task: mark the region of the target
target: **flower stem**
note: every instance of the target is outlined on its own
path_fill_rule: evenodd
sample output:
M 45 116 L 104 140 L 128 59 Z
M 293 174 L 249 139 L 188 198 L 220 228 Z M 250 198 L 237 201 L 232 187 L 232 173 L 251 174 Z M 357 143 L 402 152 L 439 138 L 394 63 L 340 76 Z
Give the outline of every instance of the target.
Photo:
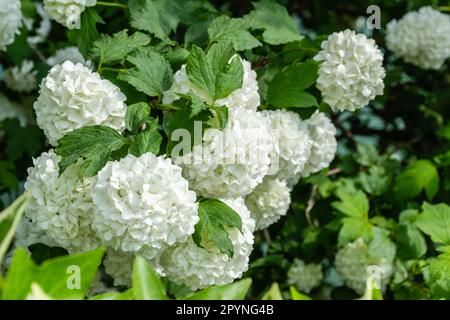
M 117 7 L 125 9 L 126 9 L 129 7 L 125 4 L 113 2 L 97 1 L 97 3 L 95 4 L 103 6 Z
M 119 73 L 127 71 L 127 69 L 119 68 L 105 67 L 101 67 L 98 72 L 101 73 L 101 71 L 108 71 L 117 72 Z
M 156 103 L 157 104 L 152 104 L 156 109 L 164 111 L 177 111 L 180 109 L 177 107 L 172 105 L 168 105 Z

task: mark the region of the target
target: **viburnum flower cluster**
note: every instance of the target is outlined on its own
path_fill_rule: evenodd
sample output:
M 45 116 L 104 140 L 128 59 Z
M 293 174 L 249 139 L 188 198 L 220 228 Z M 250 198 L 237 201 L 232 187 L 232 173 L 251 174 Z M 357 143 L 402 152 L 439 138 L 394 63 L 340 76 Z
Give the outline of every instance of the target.
M 272 150 L 271 158 L 276 161 L 273 165 L 278 167 L 273 169 L 277 171 L 274 173 L 277 178 L 283 179 L 288 181 L 288 185 L 292 187 L 298 182 L 298 176 L 302 171 L 308 160 L 311 155 L 311 151 L 312 141 L 309 135 L 307 121 L 302 121 L 299 115 L 293 112 L 284 110 L 277 110 L 273 111 L 262 111 L 275 139 L 274 147 Z
M 7 97 L 0 93 L 0 121 L 2 121 L 6 119 L 18 119 L 19 122 L 21 126 L 26 126 L 27 122 L 28 122 L 26 114 L 24 110 L 19 105 L 14 102 L 10 101 Z
M 70 29 L 78 29 L 80 26 L 80 21 L 81 13 L 88 7 L 95 6 L 98 0 L 44 0 L 44 7 L 52 19 Z
M 247 195 L 260 183 L 269 170 L 270 162 L 270 153 L 273 147 L 273 142 L 269 128 L 265 124 L 263 116 L 258 112 L 245 109 L 231 109 L 227 127 L 223 130 L 207 129 L 203 136 L 203 143 L 194 147 L 193 151 L 173 160 L 183 168 L 183 174 L 189 181 L 191 188 L 203 197 L 214 198 L 222 197 L 227 198 L 234 198 Z
M 181 168 L 173 164 L 169 158 L 158 157 L 151 153 L 147 153 L 138 158 L 131 154 L 116 162 L 110 162 L 99 172 L 92 191 L 92 197 L 97 211 L 92 224 L 94 230 L 101 236 L 104 243 L 113 248 L 128 252 L 144 251 L 147 257 L 156 257 L 165 246 L 185 241 L 194 231 L 194 227 L 198 220 L 196 198 L 195 192 L 188 190 L 188 183 L 181 175 Z
M 30 32 L 30 34 L 27 38 L 27 42 L 31 47 L 36 48 L 37 45 L 44 42 L 47 38 L 51 30 L 51 20 L 49 16 L 41 3 L 35 3 L 36 11 L 39 17 L 40 17 L 40 21 L 38 27 L 34 27 L 35 24 L 35 20 L 30 18 L 30 19 L 25 20 L 25 24 Z
M 312 263 L 307 264 L 302 260 L 296 258 L 290 268 L 288 272 L 288 284 L 295 285 L 298 290 L 302 292 L 308 293 L 312 290 L 320 285 L 322 281 L 323 277 L 322 269 L 320 264 L 316 264 Z
M 82 252 L 92 250 L 100 245 L 99 239 L 94 233 L 91 227 L 94 216 L 93 202 L 90 193 L 93 182 L 91 178 L 82 177 L 80 169 L 81 161 L 70 167 L 60 175 L 58 165 L 61 158 L 51 150 L 34 159 L 34 166 L 28 170 L 28 177 L 25 183 L 25 189 L 31 191 L 32 197 L 26 211 L 26 217 L 31 220 L 36 227 L 45 231 L 48 236 L 58 245 L 65 248 L 70 252 Z
M 359 16 L 355 27 L 365 34 L 349 30 L 332 33 L 316 48 L 318 37 L 313 30 L 303 30 L 305 38 L 296 32 L 298 25 L 276 1 L 262 0 L 254 4 L 255 9 L 241 18 L 221 17 L 209 7 L 190 3 L 181 11 L 182 5 L 161 1 L 43 0 L 22 5 L 20 0 L 0 0 L 0 88 L 0 123 L 0 131 L 0 138 L 7 137 L 11 141 L 4 141 L 7 171 L 20 169 L 27 154 L 46 149 L 34 159 L 23 185 L 30 199 L 18 225 L 13 250 L 22 245 L 34 254 L 33 244 L 65 248 L 70 254 L 105 248 L 105 254 L 91 293 L 106 289 L 105 272 L 116 286 L 131 287 L 136 280 L 132 274 L 137 255 L 144 258 L 159 276 L 167 278 L 170 296 L 232 282 L 248 270 L 253 247 L 263 242 L 259 250 L 264 264 L 275 255 L 290 250 L 293 256 L 299 253 L 305 260 L 290 256 L 279 263 L 287 284 L 305 293 L 320 291 L 320 297 L 335 295 L 329 288 L 344 285 L 359 294 L 368 293 L 373 269 L 383 291 L 391 279 L 401 277 L 397 265 L 395 246 L 380 254 L 377 249 L 399 231 L 372 218 L 373 228 L 360 230 L 355 221 L 373 211 L 365 195 L 380 196 L 392 189 L 396 197 L 407 168 L 396 177 L 388 174 L 396 159 L 384 157 L 379 161 L 351 161 L 364 167 L 353 171 L 356 179 L 350 179 L 345 168 L 326 171 L 338 150 L 336 122 L 340 132 L 356 128 L 353 122 L 344 121 L 349 113 L 364 107 L 383 94 L 386 72 L 383 66 L 383 52 L 369 35 L 377 33 L 367 28 L 368 19 Z M 386 45 L 394 56 L 425 70 L 440 70 L 450 55 L 450 16 L 426 6 L 386 25 Z M 432 213 L 424 207 L 399 218 L 399 224 L 431 237 L 424 226 Z M 338 234 L 339 239 L 334 260 L 327 255 L 319 264 L 312 244 L 327 245 L 329 236 Z M 392 129 L 370 111 L 357 114 L 364 126 Z M 182 151 L 173 146 L 176 131 L 186 133 L 192 139 Z M 441 255 L 422 271 L 426 283 L 445 255 Z M 22 147 L 18 142 L 35 131 L 36 124 L 47 137 L 43 145 L 40 133 Z M 279 236 L 266 230 L 278 221 L 286 222 Z M 400 71 L 393 80 L 402 83 L 415 80 Z M 264 22 L 272 12 L 279 29 Z M 413 254 L 422 264 L 425 246 Z M 210 18 L 198 28 L 197 13 Z M 296 236 L 292 230 L 304 221 L 308 223 Z M 348 153 L 345 139 L 339 146 L 339 154 Z M 341 242 L 358 231 L 371 233 L 358 239 L 359 235 Z M 340 211 L 334 218 L 326 217 L 329 210 Z M 385 182 L 382 186 L 372 186 L 373 179 Z M 394 117 L 396 131 L 404 124 Z M 102 18 L 112 18 L 112 24 L 103 25 Z M 39 286 L 28 297 L 39 297 Z M 17 182 L 5 175 L 5 184 Z M 297 50 L 305 44 L 315 44 L 304 50 Z M 302 194 L 312 184 L 311 193 Z M 297 239 L 306 243 L 291 245 Z M 412 225 L 405 225 L 410 214 Z M 383 100 L 373 106 L 378 110 Z M 335 195 L 342 202 L 332 202 Z M 352 193 L 360 187 L 364 192 Z M 320 224 L 328 230 L 323 234 Z M 91 8 L 97 5 L 111 8 Z
M 30 60 L 23 60 L 21 65 L 12 67 L 5 70 L 4 79 L 6 86 L 10 89 L 14 91 L 22 93 L 26 93 L 30 92 L 36 88 L 36 81 L 37 70 L 34 70 L 34 62 Z
M 63 137 L 65 133 L 86 125 L 104 125 L 115 129 L 121 133 L 125 128 L 125 120 L 126 106 L 124 102 L 126 97 L 116 86 L 109 81 L 101 78 L 98 73 L 92 71 L 80 63 L 75 64 L 70 61 L 66 61 L 60 65 L 55 65 L 41 82 L 39 96 L 33 107 L 36 113 L 36 120 L 38 125 L 44 132 L 52 145 L 56 146 L 59 138 Z
M 53 66 L 64 63 L 65 61 L 69 61 L 75 64 L 81 63 L 87 67 L 90 67 L 90 62 L 85 60 L 83 56 L 77 47 L 67 47 L 57 50 L 51 57 L 47 58 L 47 63 L 51 66 Z
M 291 195 L 290 197 L 291 190 L 288 186 L 286 181 L 268 176 L 253 190 L 253 192 L 245 198 L 245 204 L 252 213 L 252 217 L 256 222 L 256 229 L 258 230 L 266 228 L 277 221 L 283 216 L 287 214 L 291 200 Z
M 382 290 L 384 290 L 389 281 L 393 271 L 393 267 L 390 262 L 383 258 L 376 257 L 370 254 L 368 246 L 365 243 L 363 239 L 360 238 L 355 241 L 347 244 L 337 252 L 335 259 L 335 265 L 337 271 L 343 279 L 346 285 L 354 290 L 361 295 L 365 293 L 367 279 L 370 274 L 369 271 L 369 267 L 377 268 L 377 275 L 379 278 Z
M 345 110 L 354 111 L 365 106 L 378 95 L 383 94 L 385 72 L 383 65 L 383 55 L 373 39 L 369 39 L 363 34 L 357 34 L 353 31 L 347 30 L 331 34 L 326 41 L 322 42 L 321 46 L 322 50 L 315 56 L 315 60 L 321 62 L 319 69 L 317 83 L 317 88 L 321 91 L 324 101 L 334 110 Z
M 258 112 L 257 108 L 260 100 L 255 74 L 248 61 L 242 60 L 244 73 L 242 86 L 216 104 L 228 106 L 228 120 L 224 129 L 206 128 L 201 142 L 184 155 L 158 156 L 147 152 L 138 157 L 130 154 L 118 160 L 110 161 L 93 177 L 84 177 L 80 174 L 81 158 L 60 175 L 58 165 L 62 159 L 51 150 L 35 159 L 25 186 L 33 195 L 32 203 L 26 213 L 26 218 L 50 238 L 45 240 L 67 249 L 71 252 L 85 251 L 101 245 L 108 249 L 104 264 L 106 272 L 114 277 L 114 285 L 130 285 L 132 262 L 136 255 L 144 256 L 160 274 L 179 284 L 183 284 L 194 290 L 212 285 L 229 283 L 246 272 L 253 243 L 253 231 L 266 228 L 288 212 L 290 201 L 290 191 L 299 178 L 326 167 L 333 158 L 336 150 L 335 129 L 325 115 L 316 112 L 310 120 L 303 120 L 294 112 L 279 110 Z M 123 133 L 125 126 L 125 97 L 117 87 L 80 63 L 67 62 L 56 64 L 41 82 L 38 100 L 34 104 L 38 124 L 43 130 L 52 145 L 57 146 L 59 139 L 72 130 L 91 125 L 104 125 Z M 242 229 L 229 228 L 227 232 L 234 249 L 232 256 L 222 252 L 211 242 L 205 241 L 199 246 L 191 239 L 199 219 L 197 197 L 220 199 L 236 211 L 242 222 Z M 177 93 L 196 94 L 208 103 L 210 99 L 190 82 L 183 68 L 175 74 L 175 84 L 162 97 L 167 104 L 178 98 Z M 69 47 L 70 55 L 77 56 L 76 51 Z
M 176 246 L 171 247 L 162 254 L 160 262 L 166 275 L 174 282 L 180 284 L 185 284 L 193 290 L 210 286 L 230 283 L 235 279 L 240 277 L 244 271 L 248 268 L 249 257 L 253 247 L 253 233 L 255 229 L 255 221 L 250 217 L 250 213 L 241 197 L 236 199 L 221 199 L 224 202 L 238 213 L 242 221 L 242 232 L 234 228 L 227 231 L 234 248 L 234 254 L 232 258 L 225 254 L 220 252 L 212 243 L 202 243 L 202 247 L 198 247 L 191 239 Z
M 22 23 L 21 0 L 1 0 L 0 3 L 0 51 L 5 51 L 7 46 L 14 42 L 15 36 L 19 34 L 19 30 Z
M 450 16 L 428 6 L 420 8 L 418 11 L 409 12 L 399 20 L 392 20 L 387 24 L 386 37 L 386 43 L 388 48 L 407 62 L 424 69 L 431 69 L 436 70 L 441 68 L 444 63 L 450 56 Z

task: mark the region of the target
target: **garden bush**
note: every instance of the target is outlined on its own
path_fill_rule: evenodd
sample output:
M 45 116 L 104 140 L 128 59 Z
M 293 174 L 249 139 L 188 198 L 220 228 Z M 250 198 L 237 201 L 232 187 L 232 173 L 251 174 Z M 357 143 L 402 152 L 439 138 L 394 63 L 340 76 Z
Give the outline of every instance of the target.
M 5 299 L 360 299 L 449 299 L 450 293 L 450 113 L 447 106 L 450 99 L 450 5 L 444 1 L 329 1 L 119 0 L 98 1 L 94 0 L 0 0 L 0 207 L 0 298 Z

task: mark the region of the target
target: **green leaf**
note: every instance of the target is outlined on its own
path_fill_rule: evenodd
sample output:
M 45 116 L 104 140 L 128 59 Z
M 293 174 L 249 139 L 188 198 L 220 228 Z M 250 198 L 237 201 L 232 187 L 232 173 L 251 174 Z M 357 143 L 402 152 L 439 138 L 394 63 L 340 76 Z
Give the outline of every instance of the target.
M 15 166 L 13 162 L 9 161 L 0 160 L 0 188 L 5 187 L 12 189 L 17 189 L 18 187 L 19 182 L 16 176 L 15 175 Z
M 216 107 L 212 106 L 208 109 L 212 112 L 213 116 L 207 121 L 207 123 L 210 127 L 215 128 L 221 130 L 225 128 L 227 124 L 228 120 L 229 113 L 228 112 L 228 107 L 224 106 Z
M 341 219 L 342 227 L 339 232 L 338 237 L 338 246 L 340 247 L 346 244 L 359 238 L 363 238 L 367 243 L 371 240 L 373 236 L 373 228 L 371 224 L 366 220 L 359 218 L 349 217 Z
M 170 88 L 173 80 L 173 72 L 168 62 L 158 53 L 151 51 L 138 49 L 127 57 L 127 60 L 136 67 L 129 69 L 124 72 L 119 74 L 119 79 L 127 82 L 133 86 L 139 91 L 151 96 L 160 96 L 162 92 Z
M 393 262 L 396 255 L 396 246 L 393 241 L 389 237 L 389 232 L 384 229 L 373 227 L 373 238 L 369 245 L 369 251 L 371 255 L 380 259 L 384 259 L 391 263 Z
M 8 159 L 12 161 L 16 160 L 24 156 L 32 157 L 36 156 L 39 152 L 41 150 L 44 138 L 42 134 L 38 128 L 30 127 L 21 127 L 17 119 L 7 119 L 2 123 L 1 130 L 3 134 L 2 141 L 6 143 L 5 151 Z
M 371 166 L 376 164 L 380 157 L 375 145 L 374 144 L 366 143 L 357 143 L 357 155 L 355 159 L 358 163 L 364 166 Z
M 431 259 L 429 267 L 429 276 L 427 282 L 431 289 L 435 298 L 439 298 L 450 299 L 450 248 L 446 246 L 445 252 L 438 256 L 437 258 Z
M 292 300 L 313 300 L 312 298 L 302 293 L 298 292 L 296 288 L 292 286 L 290 286 L 290 292 Z
M 427 160 L 418 160 L 407 166 L 397 178 L 395 182 L 394 192 L 398 199 L 409 199 L 417 196 L 424 190 L 427 197 L 430 201 L 435 195 L 439 188 L 439 176 L 436 168 L 433 163 Z
M 243 300 L 245 297 L 251 285 L 252 281 L 250 278 L 247 278 L 230 284 L 218 286 L 213 286 L 203 290 L 198 291 L 190 295 L 180 299 L 181 300 Z
M 279 286 L 277 282 L 274 282 L 271 286 L 267 292 L 265 292 L 261 299 L 262 300 L 283 300 L 283 299 Z
M 90 288 L 92 282 L 96 274 L 104 253 L 104 248 L 99 248 L 89 252 L 60 257 L 49 260 L 38 266 L 33 263 L 27 253 L 23 248 L 18 248 L 15 253 L 7 276 L 2 294 L 2 299 L 12 300 L 24 299 L 30 290 L 33 282 L 37 283 L 47 294 L 56 299 L 83 299 Z
M 164 285 L 159 278 L 156 273 L 149 264 L 143 257 L 137 256 L 134 262 L 132 277 L 133 291 L 134 297 L 138 300 L 166 300 L 168 299 L 166 294 Z
M 226 253 L 229 257 L 233 257 L 234 251 L 233 245 L 229 237 L 227 228 L 236 228 L 242 232 L 242 221 L 238 213 L 237 213 L 222 201 L 215 199 L 209 199 L 200 202 L 198 211 L 200 220 L 195 227 L 195 232 L 193 235 L 193 239 L 197 246 L 203 247 L 203 243 L 213 243 L 218 248 L 221 253 Z
M 98 58 L 100 62 L 105 63 L 109 63 L 123 60 L 129 53 L 138 48 L 148 45 L 150 42 L 150 37 L 140 32 L 136 32 L 129 37 L 127 33 L 127 28 L 116 33 L 111 36 L 103 34 L 94 42 L 93 47 L 91 51 L 94 58 Z
M 286 88 L 278 92 L 280 93 L 275 97 L 269 98 L 271 104 L 278 108 L 306 108 L 314 106 L 319 106 L 316 97 L 311 94 L 304 91 L 299 91 L 292 88 Z M 279 94 L 284 94 L 284 96 Z
M 80 158 L 85 159 L 81 167 L 86 176 L 93 176 L 106 164 L 112 152 L 118 150 L 125 144 L 126 140 L 117 132 L 113 129 L 108 127 L 96 125 L 94 126 L 83 127 L 72 131 L 68 133 L 58 141 L 58 145 L 55 149 L 55 153 L 63 157 L 59 163 L 60 174 L 68 167 L 74 163 Z
M 135 136 L 134 140 L 130 147 L 129 152 L 137 157 L 138 157 L 148 152 L 150 152 L 156 155 L 159 153 L 162 141 L 162 137 L 156 128 L 149 128 Z
M 103 19 L 100 16 L 94 8 L 87 7 L 81 15 L 81 29 L 72 29 L 68 31 L 68 38 L 70 42 L 76 43 L 80 51 L 85 55 L 87 55 L 91 48 L 94 40 L 98 38 L 99 34 L 96 27 L 97 23 L 104 23 Z
M 359 181 L 361 185 L 366 192 L 370 194 L 377 195 L 381 195 L 385 193 L 389 190 L 391 180 L 385 168 L 380 166 L 373 166 L 369 168 L 368 172 L 360 172 L 358 176 Z
M 181 47 L 176 47 L 171 50 L 163 54 L 164 58 L 169 62 L 173 69 L 177 70 L 177 69 L 181 68 L 182 65 L 186 63 L 186 60 L 189 55 L 189 51 Z
M 163 127 L 168 139 L 166 149 L 166 154 L 171 155 L 173 150 L 176 153 L 172 156 L 180 156 L 190 151 L 194 145 L 200 144 L 202 141 L 202 135 L 205 128 L 209 126 L 207 122 L 211 117 L 213 115 L 206 104 L 199 105 L 194 98 L 194 100 L 186 99 L 185 96 L 181 95 L 182 99 L 175 102 L 180 109 L 174 113 L 170 112 L 165 112 L 163 120 Z M 189 134 L 189 136 L 178 136 L 173 133 L 178 129 L 185 129 Z M 174 149 L 175 146 L 182 146 L 181 150 Z M 188 138 L 188 142 L 184 140 Z
M 198 96 L 194 95 L 192 95 L 191 98 L 191 109 L 190 118 L 192 118 L 198 115 L 203 111 L 208 109 L 208 105 L 203 102 Z
M 365 194 L 361 191 L 351 192 L 341 189 L 340 189 L 336 191 L 336 193 L 340 200 L 332 203 L 332 206 L 343 214 L 351 217 L 367 219 L 369 210 L 369 202 Z
M 10 245 L 15 233 L 15 231 L 25 209 L 30 199 L 30 193 L 26 192 L 15 200 L 9 207 L 0 212 L 0 266 L 2 263 L 5 255 Z
M 141 102 L 128 106 L 125 118 L 125 122 L 127 130 L 133 133 L 137 133 L 140 128 L 144 123 L 148 123 L 151 119 L 150 114 L 150 106 L 146 103 Z
M 6 56 L 16 65 L 20 65 L 24 59 L 30 58 L 33 54 L 33 50 L 28 43 L 27 39 L 30 33 L 30 32 L 24 24 L 19 30 L 20 34 L 16 35 L 13 43 L 7 46 Z
M 450 245 L 450 207 L 443 203 L 432 205 L 425 202 L 422 206 L 423 211 L 416 220 L 415 224 L 421 231 L 430 236 L 433 242 Z
M 130 12 L 130 22 L 133 27 L 139 30 L 143 30 L 155 35 L 158 38 L 162 40 L 168 38 L 171 32 L 175 31 L 180 21 L 180 17 L 184 14 L 185 9 L 183 5 L 187 1 L 175 0 L 168 1 L 166 0 L 130 0 L 128 5 Z
M 206 55 L 200 47 L 193 45 L 192 50 L 190 54 L 187 59 L 187 74 L 190 80 L 196 85 L 207 92 L 213 99 L 215 96 L 215 74 L 214 76 L 211 66 L 210 68 L 211 61 L 208 60 Z M 228 56 L 231 58 L 232 54 Z M 228 47 L 231 48 L 231 46 Z
M 289 15 L 286 8 L 278 4 L 272 0 L 261 0 L 257 2 L 253 2 L 254 10 L 244 16 L 245 20 L 252 29 L 263 29 L 263 40 L 269 44 L 277 45 L 295 41 L 303 40 L 303 36 L 299 35 L 297 30 L 295 21 Z
M 98 268 L 101 264 L 104 253 L 104 248 L 99 248 L 89 252 L 60 257 L 48 260 L 38 267 L 37 273 L 34 279 L 42 288 L 47 293 L 55 299 L 82 299 L 89 290 L 97 272 Z M 79 283 L 70 281 L 79 276 Z
M 418 259 L 425 255 L 427 248 L 426 242 L 421 232 L 411 223 L 397 225 L 398 226 L 395 231 L 395 240 L 398 247 L 397 253 L 400 259 L 407 260 Z
M 295 107 L 304 108 L 318 105 L 316 98 L 303 90 L 307 88 L 316 82 L 318 66 L 316 62 L 311 60 L 302 63 L 289 66 L 278 73 L 269 84 L 268 93 L 268 101 L 274 106 L 278 108 L 284 108 Z
M 211 102 L 226 97 L 235 90 L 242 87 L 243 77 L 243 69 L 242 64 L 239 58 L 234 56 L 235 52 L 231 43 L 222 41 L 211 46 L 207 54 L 204 53 L 202 49 L 195 45 L 193 45 L 191 53 L 188 58 L 186 70 L 189 78 L 194 84 L 206 92 L 211 99 Z
M 178 104 L 184 109 L 189 108 L 191 111 L 189 117 L 190 118 L 192 118 L 200 114 L 201 112 L 209 109 L 209 106 L 201 100 L 196 94 L 187 95 L 179 93 L 177 95 L 181 97 L 181 101 L 179 100 L 178 99 Z
M 208 32 L 209 38 L 211 43 L 222 41 L 231 42 L 235 50 L 238 51 L 249 50 L 262 45 L 248 30 L 247 32 L 248 26 L 245 20 L 241 18 L 230 18 L 226 16 L 219 16 L 211 22 L 211 23 L 208 27 Z
M 29 257 L 27 252 L 20 246 L 15 252 L 12 258 L 12 261 L 1 293 L 2 300 L 17 300 L 24 299 L 29 291 L 30 287 L 35 275 L 37 267 L 35 265 Z

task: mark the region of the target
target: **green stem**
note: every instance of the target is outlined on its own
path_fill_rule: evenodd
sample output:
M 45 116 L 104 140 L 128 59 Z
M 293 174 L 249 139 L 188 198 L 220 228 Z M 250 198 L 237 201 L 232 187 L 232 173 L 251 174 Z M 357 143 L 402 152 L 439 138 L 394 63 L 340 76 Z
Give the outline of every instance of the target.
M 168 105 L 156 103 L 157 104 L 153 104 L 154 107 L 159 110 L 166 111 L 177 111 L 180 109 L 177 107 L 172 105 Z
M 101 71 L 108 71 L 117 72 L 119 73 L 127 71 L 127 69 L 120 68 L 104 67 L 99 67 L 99 71 L 97 72 L 101 73 Z
M 117 7 L 121 8 L 126 9 L 129 7 L 125 4 L 113 2 L 97 1 L 97 3 L 95 4 L 102 6 Z
M 209 41 L 207 46 L 205 50 L 205 53 L 207 53 L 209 49 L 213 43 L 214 42 Z
M 450 12 L 450 6 L 441 6 L 436 8 L 440 11 L 446 12 Z
M 97 71 L 100 75 L 102 72 L 103 58 L 103 54 L 101 54 L 100 60 L 97 68 Z

